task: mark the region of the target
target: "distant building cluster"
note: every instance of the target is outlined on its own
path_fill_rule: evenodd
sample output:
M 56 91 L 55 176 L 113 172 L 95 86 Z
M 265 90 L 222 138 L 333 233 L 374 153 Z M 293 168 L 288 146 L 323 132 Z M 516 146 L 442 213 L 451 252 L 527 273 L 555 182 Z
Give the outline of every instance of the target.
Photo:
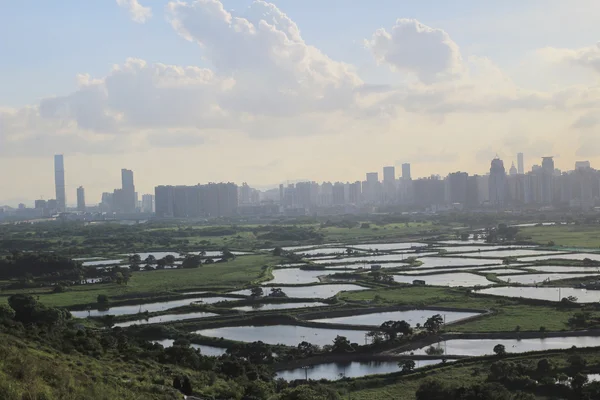
M 553 157 L 542 157 L 540 165 L 533 165 L 530 171 L 526 172 L 523 153 L 517 153 L 517 166 L 513 163 L 507 172 L 504 162 L 497 157 L 491 160 L 489 173 L 482 175 L 470 175 L 466 172 L 453 172 L 444 177 L 437 175 L 412 179 L 410 163 L 402 164 L 399 178 L 395 166 L 384 166 L 381 180 L 378 172 L 367 172 L 364 180 L 352 182 L 318 182 L 311 181 L 282 184 L 277 188 L 263 191 L 252 188 L 245 182 L 240 186 L 233 183 L 212 183 L 187 186 L 157 185 L 154 194 L 143 194 L 140 201 L 135 188 L 133 170 L 121 169 L 121 187 L 102 194 L 100 204 L 87 206 L 84 186 L 76 187 L 76 207 L 67 208 L 64 158 L 61 154 L 54 157 L 56 199 L 36 200 L 33 210 L 21 203 L 17 209 L 0 208 L 0 219 L 8 215 L 30 218 L 45 217 L 67 213 L 71 216 L 95 214 L 128 216 L 141 213 L 148 215 L 154 213 L 159 218 L 189 218 L 285 216 L 319 215 L 378 211 L 392 207 L 402 210 L 435 212 L 454 209 L 469 210 L 568 208 L 587 211 L 600 205 L 600 171 L 593 169 L 588 161 L 577 161 L 572 171 L 561 171 L 555 168 Z

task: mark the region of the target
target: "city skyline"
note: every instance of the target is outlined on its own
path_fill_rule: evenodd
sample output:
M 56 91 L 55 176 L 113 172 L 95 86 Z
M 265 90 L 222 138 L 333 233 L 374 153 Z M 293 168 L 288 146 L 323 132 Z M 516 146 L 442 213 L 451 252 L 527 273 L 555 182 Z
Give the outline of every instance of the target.
M 154 210 L 154 192 L 157 187 L 166 185 L 156 185 L 147 192 L 138 192 L 135 188 L 133 170 L 121 168 L 121 187 L 109 193 L 103 188 L 101 200 L 86 203 L 85 189 L 80 184 L 76 190 L 76 204 L 67 203 L 65 208 L 59 200 L 53 199 L 58 205 L 58 209 L 64 210 L 66 207 L 75 208 L 79 211 L 84 211 L 87 205 L 98 205 L 102 207 L 103 203 L 106 210 L 113 208 L 113 203 L 119 206 L 114 207 L 121 212 L 134 212 L 138 206 L 142 209 L 149 210 Z M 398 172 L 395 166 L 381 166 L 382 175 L 378 172 L 365 172 L 364 180 L 360 179 L 341 181 L 334 181 L 302 180 L 293 181 L 287 180 L 283 183 L 266 187 L 252 187 L 256 189 L 266 191 L 272 189 L 281 188 L 296 183 L 337 183 L 350 184 L 361 181 L 363 186 L 377 183 L 385 186 L 381 189 L 386 193 L 383 197 L 389 197 L 392 189 L 389 185 L 393 183 L 394 187 L 400 180 L 413 179 L 410 163 L 402 163 Z M 513 175 L 512 171 L 518 171 L 513 160 L 510 172 L 502 160 L 497 156 L 491 160 L 491 169 L 481 174 L 464 171 L 456 171 L 445 174 L 432 174 L 428 176 L 416 176 L 415 180 L 426 179 L 430 177 L 438 177 L 453 180 L 464 174 L 466 192 L 466 176 L 491 176 L 489 187 L 489 197 L 492 204 L 503 207 L 505 200 L 498 197 L 500 193 L 506 192 L 506 177 Z M 550 199 L 553 188 L 547 180 L 561 169 L 555 168 L 553 156 L 546 156 L 541 158 L 541 165 L 533 163 L 529 169 L 525 169 L 524 154 L 520 151 L 516 156 L 520 174 L 535 172 L 537 168 L 545 172 L 542 175 L 546 177 L 542 183 L 544 193 L 543 198 Z M 66 191 L 65 178 L 64 155 L 54 155 L 54 179 L 56 198 Z M 591 163 L 587 160 L 575 161 L 573 170 L 592 167 Z M 46 201 L 43 197 L 28 203 L 21 201 L 15 206 L 23 204 L 37 206 L 39 201 Z M 194 186 L 202 183 L 197 182 L 191 185 L 168 184 L 168 186 Z M 494 171 L 495 166 L 498 172 L 501 176 L 495 177 Z M 455 201 L 459 203 L 469 203 L 465 197 L 464 201 Z M 549 204 L 551 200 L 545 200 L 544 204 Z M 0 203 L 0 206 L 13 205 Z M 109 201 L 105 196 L 110 196 Z M 147 201 L 142 201 L 145 196 Z M 448 196 L 454 197 L 454 193 Z M 151 201 L 147 196 L 152 197 Z
M 562 1 L 438 2 L 435 7 L 421 2 L 355 2 L 351 8 L 340 2 L 253 2 L 249 0 L 197 1 L 139 0 L 135 2 L 45 2 L 33 8 L 22 2 L 9 2 L 0 16 L 0 34 L 12 41 L 0 44 L 3 60 L 0 71 L 0 169 L 11 172 L 0 176 L 1 201 L 54 196 L 47 159 L 56 153 L 68 156 L 67 201 L 72 205 L 76 187 L 85 186 L 87 199 L 95 199 L 119 178 L 112 165 L 124 166 L 137 172 L 136 185 L 141 193 L 176 176 L 181 184 L 229 180 L 263 186 L 291 180 L 349 181 L 381 164 L 399 167 L 409 161 L 416 177 L 461 170 L 484 173 L 483 165 L 497 153 L 509 167 L 519 150 L 531 161 L 552 154 L 558 167 L 566 170 L 578 159 L 600 164 L 598 70 L 597 65 L 600 3 L 581 0 L 576 6 Z M 249 28 L 238 32 L 231 24 L 232 19 Z M 62 40 L 51 40 L 45 33 L 54 32 Z M 121 5 L 138 3 L 132 10 Z

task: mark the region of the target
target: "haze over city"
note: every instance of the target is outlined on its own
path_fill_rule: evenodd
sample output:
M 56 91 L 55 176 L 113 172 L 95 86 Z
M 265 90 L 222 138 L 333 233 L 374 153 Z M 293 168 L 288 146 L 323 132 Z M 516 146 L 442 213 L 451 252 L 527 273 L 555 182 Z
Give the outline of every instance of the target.
M 32 8 L 30 2 L 10 2 L 0 14 L 0 35 L 11 40 L 0 42 L 0 74 L 0 168 L 0 205 L 55 198 L 53 154 L 65 154 L 69 197 L 74 200 L 76 187 L 84 186 L 90 203 L 99 203 L 102 193 L 121 184 L 121 168 L 134 170 L 138 193 L 153 193 L 155 186 L 230 181 L 260 187 L 299 180 L 352 182 L 364 179 L 364 173 L 411 162 L 414 178 L 463 170 L 475 175 L 489 172 L 491 159 L 498 155 L 508 169 L 519 151 L 527 154 L 528 170 L 544 156 L 553 156 L 556 169 L 571 170 L 576 161 L 600 162 L 598 73 L 600 56 L 597 2 L 530 1 L 520 2 L 355 2 L 293 2 L 120 0 L 41 2 Z

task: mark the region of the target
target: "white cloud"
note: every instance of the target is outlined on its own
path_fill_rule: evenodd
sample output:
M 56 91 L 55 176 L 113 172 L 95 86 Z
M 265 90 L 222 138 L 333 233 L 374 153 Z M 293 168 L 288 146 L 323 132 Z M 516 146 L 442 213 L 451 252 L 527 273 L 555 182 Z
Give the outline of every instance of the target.
M 600 73 L 600 41 L 596 45 L 577 49 L 570 49 L 549 47 L 538 50 L 538 54 L 545 58 L 548 61 L 558 63 L 563 63 L 591 69 L 596 72 Z
M 462 58 L 458 46 L 445 31 L 427 26 L 414 19 L 398 19 L 389 33 L 383 28 L 377 30 L 365 44 L 372 52 L 378 62 L 389 65 L 392 69 L 411 73 L 417 76 L 423 83 L 432 83 L 439 80 L 459 76 L 463 71 Z
M 261 1 L 255 1 L 243 16 L 235 16 L 225 10 L 222 3 L 217 0 L 198 0 L 190 3 L 170 2 L 167 7 L 168 18 L 175 30 L 183 37 L 200 45 L 204 50 L 207 60 L 214 65 L 216 74 L 233 77 L 237 82 L 231 96 L 224 103 L 224 107 L 242 112 L 271 115 L 289 115 L 312 111 L 325 111 L 347 107 L 352 103 L 354 90 L 360 87 L 362 81 L 349 65 L 332 60 L 316 48 L 305 43 L 296 24 L 275 6 Z
M 152 11 L 150 7 L 145 7 L 140 4 L 137 0 L 115 0 L 120 7 L 128 9 L 131 16 L 132 20 L 138 23 L 144 23 L 152 17 Z

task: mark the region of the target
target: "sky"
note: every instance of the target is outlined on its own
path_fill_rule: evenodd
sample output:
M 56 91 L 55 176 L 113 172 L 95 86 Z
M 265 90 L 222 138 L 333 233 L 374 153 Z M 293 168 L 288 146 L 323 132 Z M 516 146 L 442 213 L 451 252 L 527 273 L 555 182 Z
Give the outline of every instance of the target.
M 412 164 L 413 177 L 461 171 L 484 174 L 497 154 L 508 168 L 521 151 L 528 169 L 543 156 L 554 156 L 557 168 L 572 170 L 575 160 L 587 160 L 600 167 L 600 4 L 594 0 L 508 0 L 501 2 L 427 0 L 419 1 L 375 0 L 281 0 L 272 2 L 244 0 L 19 0 L 0 3 L 0 205 L 54 198 L 53 154 L 64 154 L 68 204 L 74 203 L 76 187 L 84 186 L 88 204 L 98 203 L 103 192 L 120 186 L 120 168 L 133 169 L 138 193 L 152 193 L 155 185 L 231 181 L 261 187 L 297 180 L 355 181 L 387 165 Z

